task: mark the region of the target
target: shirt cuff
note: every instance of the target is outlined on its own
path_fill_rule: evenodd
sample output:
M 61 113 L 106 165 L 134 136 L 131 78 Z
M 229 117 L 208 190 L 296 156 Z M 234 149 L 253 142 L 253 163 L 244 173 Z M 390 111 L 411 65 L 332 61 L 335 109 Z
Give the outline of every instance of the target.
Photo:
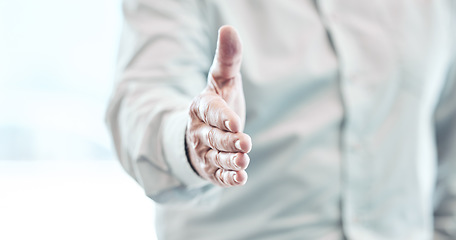
M 188 115 L 187 111 L 180 111 L 172 114 L 164 122 L 163 137 L 164 141 L 163 143 L 164 155 L 173 175 L 184 184 L 187 188 L 192 189 L 202 187 L 210 183 L 208 181 L 202 178 L 194 171 L 189 162 L 186 155 L 185 144 L 185 137 L 186 127 L 188 119 Z

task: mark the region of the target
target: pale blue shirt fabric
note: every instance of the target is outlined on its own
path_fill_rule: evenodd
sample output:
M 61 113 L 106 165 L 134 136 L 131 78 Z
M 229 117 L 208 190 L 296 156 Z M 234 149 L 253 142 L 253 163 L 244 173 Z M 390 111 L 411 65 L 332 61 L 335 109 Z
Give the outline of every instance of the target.
M 119 60 L 118 81 L 109 106 L 107 117 L 120 161 L 129 174 L 141 184 L 147 195 L 158 203 L 156 220 L 159 239 L 239 240 L 244 239 L 355 239 L 359 240 L 402 239 L 456 239 L 456 46 L 455 30 L 456 2 L 452 0 L 427 1 L 393 0 L 358 1 L 354 0 L 286 0 L 282 1 L 250 0 L 165 0 L 129 0 L 124 3 L 125 21 Z M 247 111 L 245 132 L 252 137 L 253 148 L 250 154 L 249 179 L 245 186 L 222 189 L 212 185 L 195 174 L 186 160 L 184 142 L 188 104 L 204 87 L 215 49 L 218 27 L 228 23 L 238 30 L 243 42 L 242 72 Z

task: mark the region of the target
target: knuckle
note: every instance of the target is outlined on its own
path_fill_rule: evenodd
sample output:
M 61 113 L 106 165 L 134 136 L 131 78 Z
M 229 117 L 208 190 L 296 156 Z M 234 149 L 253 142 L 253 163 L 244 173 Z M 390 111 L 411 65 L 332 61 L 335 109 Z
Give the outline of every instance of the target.
M 232 171 L 228 171 L 230 172 L 226 172 L 225 175 L 225 182 L 226 182 L 230 185 L 235 185 L 234 177 L 235 173 Z
M 202 161 L 206 167 L 206 169 L 209 175 L 210 174 L 216 172 L 215 170 L 219 168 L 216 166 L 214 166 L 214 160 L 213 162 L 214 155 L 212 150 L 209 150 L 202 154 Z
M 206 135 L 208 142 L 209 146 L 213 149 L 215 149 L 216 134 L 215 129 L 216 128 L 211 128 L 207 133 L 207 137 Z
M 198 116 L 198 111 L 200 103 L 200 96 L 198 96 L 194 98 L 191 103 L 189 108 L 189 112 L 188 112 L 190 116 L 190 117 L 197 116 Z
M 206 123 L 208 122 L 208 117 L 209 113 L 208 113 L 210 110 L 210 106 L 201 104 L 199 107 L 198 111 L 202 121 Z
M 193 148 L 195 149 L 200 145 L 200 141 L 198 137 L 198 134 L 196 132 L 192 132 L 189 134 L 189 138 L 191 142 Z
M 206 122 L 207 118 L 208 105 L 206 99 L 205 101 L 206 96 L 203 94 L 200 95 L 194 98 L 190 105 L 189 109 L 189 113 L 190 117 L 197 118 L 198 118 L 204 122 Z
M 236 159 L 238 158 L 237 154 L 233 154 L 235 155 L 230 156 L 229 160 L 229 164 L 232 168 L 233 169 L 240 169 L 240 168 L 236 163 Z
M 226 185 L 230 185 L 231 183 L 229 177 L 230 175 L 228 171 L 225 171 L 222 177 L 223 177 L 223 180 Z
M 210 155 L 209 157 L 210 151 L 206 151 L 203 155 L 202 158 L 202 162 L 203 162 L 205 166 L 209 165 L 210 159 Z
M 216 167 L 223 168 L 221 160 L 221 154 L 218 150 L 216 154 L 215 153 L 214 162 Z
M 219 169 L 214 173 L 215 177 L 215 178 L 217 181 L 218 182 L 222 185 L 226 185 L 225 181 L 224 183 L 223 174 L 223 170 L 221 169 Z
M 204 100 L 203 104 L 200 105 L 200 107 L 199 111 L 203 121 L 213 126 L 217 126 L 217 124 L 220 120 L 222 117 L 221 106 L 219 97 L 210 95 L 211 96 L 206 96 L 205 100 Z
M 204 96 L 200 96 L 200 98 L 198 108 L 198 112 L 201 119 L 203 121 L 206 123 L 208 122 L 208 118 L 212 110 L 211 105 L 211 97 L 207 95 L 202 95 Z
M 229 150 L 234 150 L 236 149 L 234 145 L 235 139 L 235 135 L 231 133 L 226 133 L 226 138 L 225 136 L 222 140 L 223 147 L 224 146 Z

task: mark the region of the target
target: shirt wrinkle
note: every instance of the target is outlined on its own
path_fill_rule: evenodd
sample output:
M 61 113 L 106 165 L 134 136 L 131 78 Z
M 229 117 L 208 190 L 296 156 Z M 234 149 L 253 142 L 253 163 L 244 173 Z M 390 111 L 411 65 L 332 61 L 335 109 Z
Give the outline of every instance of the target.
M 452 170 L 456 165 L 456 71 L 449 68 L 456 68 L 456 1 L 356 0 L 271 1 L 257 0 L 170 0 L 157 2 L 152 0 L 125 0 L 125 23 L 119 60 L 119 81 L 107 111 L 107 120 L 122 164 L 143 187 L 147 195 L 157 202 L 157 234 L 159 239 L 228 239 L 405 240 L 456 240 L 456 176 Z M 228 24 L 234 26 L 242 37 L 243 49 L 242 75 L 247 115 L 245 132 L 251 136 L 253 147 L 250 153 L 249 180 L 245 186 L 222 189 L 199 177 L 192 169 L 186 158 L 184 140 L 188 115 L 186 110 L 191 100 L 203 89 L 215 49 L 218 27 Z M 140 153 L 137 160 L 129 155 L 139 149 Z

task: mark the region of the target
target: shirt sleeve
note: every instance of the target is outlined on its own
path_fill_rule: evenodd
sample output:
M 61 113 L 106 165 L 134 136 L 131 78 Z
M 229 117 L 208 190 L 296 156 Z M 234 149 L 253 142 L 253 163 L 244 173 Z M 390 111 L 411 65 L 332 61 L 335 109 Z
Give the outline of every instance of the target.
M 447 83 L 443 90 L 443 94 L 435 114 L 436 134 L 438 156 L 439 160 L 438 165 L 438 175 L 436 188 L 435 201 L 434 221 L 435 233 L 434 240 L 445 240 L 456 239 L 456 150 L 456 64 L 453 64 Z
M 176 203 L 193 201 L 211 188 L 208 182 L 199 177 L 192 169 L 187 159 L 185 151 L 185 134 L 188 115 L 187 110 L 192 98 L 201 92 L 205 85 L 207 73 L 211 62 L 211 43 L 200 1 L 178 0 L 157 1 L 153 0 L 125 0 L 123 7 L 125 21 L 123 28 L 117 68 L 117 80 L 107 112 L 106 120 L 111 133 L 119 160 L 125 169 L 144 189 L 146 194 L 158 203 Z

